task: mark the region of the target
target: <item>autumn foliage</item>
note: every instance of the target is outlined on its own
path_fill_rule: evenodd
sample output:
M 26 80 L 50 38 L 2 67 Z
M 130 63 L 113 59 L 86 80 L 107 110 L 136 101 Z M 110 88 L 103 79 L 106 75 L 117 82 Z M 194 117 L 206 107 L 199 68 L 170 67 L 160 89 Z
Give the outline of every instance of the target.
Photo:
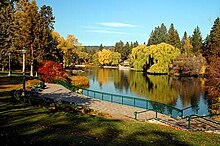
M 34 80 L 29 80 L 26 82 L 26 86 L 29 87 L 33 87 L 40 86 L 40 84 L 41 80 L 37 79 L 32 79 Z
M 169 65 L 169 75 L 182 76 L 203 76 L 205 74 L 206 64 L 206 60 L 201 54 L 197 56 L 190 56 L 182 55 L 178 57 L 174 60 L 172 64 Z
M 71 84 L 74 86 L 80 87 L 84 86 L 88 86 L 89 84 L 89 79 L 87 77 L 83 76 L 72 76 L 71 79 Z
M 60 63 L 54 62 L 55 61 L 46 60 L 44 61 L 43 61 L 38 70 L 39 74 L 40 74 L 43 81 L 46 82 L 50 82 L 54 80 L 61 80 L 65 81 L 67 76 L 66 77 L 65 71 Z

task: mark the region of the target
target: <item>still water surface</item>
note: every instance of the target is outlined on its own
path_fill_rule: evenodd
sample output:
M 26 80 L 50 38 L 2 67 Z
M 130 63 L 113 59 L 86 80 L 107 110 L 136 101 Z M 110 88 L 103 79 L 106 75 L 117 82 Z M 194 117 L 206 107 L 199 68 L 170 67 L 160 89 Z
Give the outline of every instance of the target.
M 208 103 L 205 96 L 205 84 L 204 79 L 200 78 L 182 78 L 170 77 L 166 75 L 146 75 L 145 73 L 128 70 L 109 69 L 97 68 L 92 68 L 90 69 L 85 69 L 84 75 L 88 77 L 90 81 L 89 89 L 99 91 L 115 94 L 117 94 L 147 99 L 170 105 L 181 109 L 192 106 L 198 105 L 200 109 L 199 110 L 199 114 L 208 114 Z M 195 112 L 195 108 L 190 108 L 184 112 L 184 115 L 188 115 Z

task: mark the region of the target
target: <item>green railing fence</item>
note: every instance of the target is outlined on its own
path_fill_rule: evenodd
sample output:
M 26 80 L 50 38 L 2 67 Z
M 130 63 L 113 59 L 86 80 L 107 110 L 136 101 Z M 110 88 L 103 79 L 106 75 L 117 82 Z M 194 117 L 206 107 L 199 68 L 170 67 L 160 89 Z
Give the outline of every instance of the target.
M 200 116 L 202 115 L 190 115 L 185 117 L 187 121 L 187 129 L 191 129 L 191 121 L 192 119 L 203 118 L 209 117 L 216 116 L 220 115 L 220 113 L 218 114 L 211 114 Z M 220 122 L 208 119 L 205 120 L 209 120 L 209 121 L 218 125 L 220 125 Z
M 132 106 L 145 109 L 148 110 L 152 110 L 156 112 L 156 119 L 157 117 L 157 113 L 160 113 L 168 115 L 174 118 L 179 117 L 183 117 L 184 115 L 184 111 L 192 107 L 188 107 L 184 109 L 179 109 L 175 107 L 161 103 L 145 99 L 138 98 L 134 97 L 121 95 L 108 93 L 98 91 L 87 89 L 76 87 L 63 81 L 57 81 L 57 83 L 71 90 L 76 90 L 80 89 L 82 90 L 82 94 L 90 97 L 102 100 L 120 104 L 125 105 Z

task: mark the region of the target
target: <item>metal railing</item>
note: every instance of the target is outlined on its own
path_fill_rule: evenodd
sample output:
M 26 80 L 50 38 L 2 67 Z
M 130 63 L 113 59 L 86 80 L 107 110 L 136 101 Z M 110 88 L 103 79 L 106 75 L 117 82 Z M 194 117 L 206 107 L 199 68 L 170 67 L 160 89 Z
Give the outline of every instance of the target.
M 195 114 L 191 115 L 185 117 L 187 122 L 187 129 L 191 129 L 191 121 L 192 119 L 203 118 L 215 116 L 220 116 L 220 112 L 219 114 L 215 114 L 201 115 L 193 115 Z M 220 122 L 211 120 L 212 119 L 205 119 L 213 123 L 220 125 Z
M 116 103 L 124 105 L 132 106 L 145 109 L 148 110 L 152 110 L 156 112 L 156 119 L 157 117 L 157 113 L 160 113 L 168 115 L 174 118 L 179 117 L 183 117 L 184 115 L 184 110 L 185 110 L 191 107 L 189 107 L 184 109 L 180 109 L 172 106 L 154 101 L 128 96 L 121 95 L 103 92 L 87 89 L 76 87 L 63 81 L 57 81 L 57 83 L 65 87 L 70 90 L 76 90 L 80 89 L 82 90 L 82 94 L 90 97 L 105 101 L 110 101 L 108 102 Z
M 132 106 L 149 110 L 151 110 L 164 114 L 168 115 L 175 118 L 178 116 L 182 116 L 182 110 L 179 109 L 175 107 L 161 103 L 144 99 L 134 97 L 121 95 L 108 93 L 98 91 L 87 89 L 82 89 L 82 94 L 90 97 L 102 100 L 107 101 L 124 105 Z

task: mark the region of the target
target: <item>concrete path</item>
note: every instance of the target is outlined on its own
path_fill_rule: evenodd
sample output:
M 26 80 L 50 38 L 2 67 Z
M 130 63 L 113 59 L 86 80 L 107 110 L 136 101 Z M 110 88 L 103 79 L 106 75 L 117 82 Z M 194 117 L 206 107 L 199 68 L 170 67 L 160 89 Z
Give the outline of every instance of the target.
M 107 113 L 120 116 L 125 118 L 134 119 L 135 115 L 134 116 L 134 112 L 138 112 L 139 113 L 137 116 L 137 120 L 142 121 L 146 121 L 174 126 L 183 129 L 187 129 L 187 126 L 188 122 L 184 119 L 179 120 L 172 118 L 169 116 L 161 114 L 158 114 L 158 118 L 159 119 L 155 120 L 156 114 L 154 111 L 147 111 L 141 108 L 140 108 L 113 103 L 96 99 L 72 92 L 64 87 L 60 85 L 56 84 L 51 84 L 47 83 L 46 85 L 46 89 L 40 92 L 40 95 L 45 97 L 47 98 L 51 98 L 55 100 L 60 100 L 64 101 L 73 102 L 78 105 L 87 106 L 92 109 L 97 110 L 104 113 Z M 205 122 L 208 120 L 203 119 L 201 120 L 197 119 L 196 121 L 195 119 L 191 121 L 191 130 L 198 130 L 205 131 L 220 132 L 220 125 L 217 121 L 217 123 L 209 122 Z

